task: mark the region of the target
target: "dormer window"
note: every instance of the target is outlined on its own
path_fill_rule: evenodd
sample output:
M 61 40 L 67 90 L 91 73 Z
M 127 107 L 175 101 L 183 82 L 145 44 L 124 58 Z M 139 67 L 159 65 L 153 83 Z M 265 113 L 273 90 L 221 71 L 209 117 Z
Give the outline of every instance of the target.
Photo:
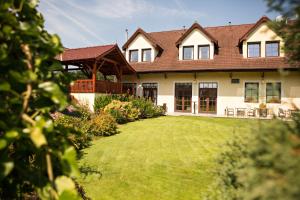
M 210 57 L 210 52 L 209 54 L 210 49 L 209 45 L 199 45 L 198 48 L 198 59 L 209 59 Z
M 277 41 L 267 41 L 266 44 L 265 48 L 266 50 L 266 57 L 278 57 L 279 55 L 279 42 Z
M 150 62 L 151 60 L 151 49 L 142 49 L 142 62 Z
M 130 50 L 129 53 L 129 61 L 132 62 L 138 62 L 138 56 L 139 58 L 138 54 L 138 50 Z
M 260 42 L 250 42 L 252 43 L 247 43 L 247 46 L 248 58 L 251 58 L 260 57 Z
M 183 49 L 183 60 L 193 60 L 194 56 L 194 46 L 184 46 Z

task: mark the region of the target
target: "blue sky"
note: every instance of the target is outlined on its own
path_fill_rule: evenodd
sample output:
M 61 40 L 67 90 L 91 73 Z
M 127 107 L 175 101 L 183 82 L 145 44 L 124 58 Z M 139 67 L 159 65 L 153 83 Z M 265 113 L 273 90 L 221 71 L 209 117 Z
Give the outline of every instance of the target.
M 129 29 L 129 36 L 139 27 L 143 28 L 146 32 L 180 29 L 184 26 L 188 27 L 196 21 L 203 26 L 213 26 L 226 25 L 230 21 L 234 24 L 253 23 L 257 21 L 262 15 L 266 15 L 273 20 L 279 13 L 269 12 L 265 1 L 261 0 L 42 0 L 38 8 L 45 18 L 45 27 L 51 33 L 56 33 L 60 36 L 64 46 L 70 48 L 118 43 L 121 47 L 124 43 L 126 38 L 125 29 Z

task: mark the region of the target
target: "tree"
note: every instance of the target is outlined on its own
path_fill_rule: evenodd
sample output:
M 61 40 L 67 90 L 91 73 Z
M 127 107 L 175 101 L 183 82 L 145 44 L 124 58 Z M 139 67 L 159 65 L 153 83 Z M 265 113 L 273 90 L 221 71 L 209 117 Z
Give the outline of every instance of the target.
M 72 177 L 78 174 L 76 163 L 76 153 L 68 137 L 68 130 L 55 125 L 49 113 L 56 110 L 62 110 L 68 103 L 66 91 L 69 80 L 63 73 L 54 73 L 51 69 L 62 69 L 61 65 L 53 58 L 63 51 L 58 35 L 50 35 L 44 28 L 44 21 L 42 15 L 36 10 L 38 0 L 0 0 L 0 106 L 0 197 L 5 199 L 24 198 L 28 195 L 38 194 L 41 199 L 77 199 L 78 197 Z
M 300 1 L 298 0 L 266 0 L 268 6 L 270 10 L 271 11 L 275 11 L 279 12 L 282 16 L 282 19 L 278 21 L 273 22 L 272 25 L 279 35 L 283 38 L 285 45 L 285 52 L 289 57 L 289 61 L 299 66 L 300 56 L 300 18 L 299 20 L 300 14 Z

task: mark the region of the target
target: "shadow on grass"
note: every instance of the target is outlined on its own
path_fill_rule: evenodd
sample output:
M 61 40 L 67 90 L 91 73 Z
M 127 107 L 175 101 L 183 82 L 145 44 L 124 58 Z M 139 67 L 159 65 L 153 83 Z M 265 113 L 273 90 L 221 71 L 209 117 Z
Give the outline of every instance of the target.
M 98 176 L 98 179 L 101 179 L 103 175 L 102 172 L 90 166 L 85 165 L 83 166 L 82 166 L 79 168 L 80 172 L 83 176 L 83 178 L 85 178 L 90 175 L 94 175 Z

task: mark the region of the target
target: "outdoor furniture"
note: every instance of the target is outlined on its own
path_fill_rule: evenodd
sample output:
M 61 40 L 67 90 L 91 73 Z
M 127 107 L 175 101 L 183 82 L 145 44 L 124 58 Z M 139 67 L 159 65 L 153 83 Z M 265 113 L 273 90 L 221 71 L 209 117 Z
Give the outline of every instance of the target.
M 255 117 L 256 115 L 256 109 L 250 108 L 247 113 L 248 117 Z
M 268 109 L 266 108 L 259 108 L 258 111 L 259 117 L 267 117 L 268 113 Z
M 244 117 L 246 114 L 246 108 L 236 108 L 236 114 L 237 116 Z
M 278 117 L 283 118 L 287 118 L 288 114 L 288 111 L 284 110 L 281 108 L 279 108 L 278 111 Z
M 234 109 L 232 108 L 226 108 L 225 111 L 226 115 L 229 116 L 234 116 Z
M 289 109 L 288 112 L 288 117 L 293 117 L 297 114 L 300 114 L 300 110 L 293 109 Z

